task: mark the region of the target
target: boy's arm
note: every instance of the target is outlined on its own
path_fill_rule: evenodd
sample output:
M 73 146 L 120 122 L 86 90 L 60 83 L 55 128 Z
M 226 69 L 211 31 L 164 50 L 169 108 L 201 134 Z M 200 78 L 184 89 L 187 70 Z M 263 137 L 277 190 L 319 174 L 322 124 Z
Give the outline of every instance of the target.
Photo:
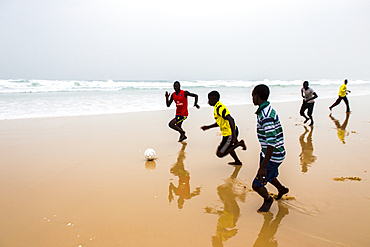
M 200 128 L 204 131 L 215 127 L 218 127 L 218 124 L 215 122 L 214 124 L 201 126 Z
M 272 155 L 275 148 L 272 146 L 267 146 L 267 151 L 266 149 L 265 157 L 259 168 L 257 176 L 258 176 L 258 180 L 262 183 L 266 182 L 267 180 L 267 165 L 270 160 Z
M 237 142 L 237 139 L 235 131 L 235 122 L 233 118 L 232 118 L 230 114 L 226 116 L 225 119 L 229 121 L 230 126 L 232 133 L 232 142 L 235 143 Z
M 317 96 L 316 92 L 313 92 L 314 97 L 311 99 L 315 99 L 318 98 L 318 94 Z
M 316 92 L 313 92 L 313 95 L 315 95 L 311 98 L 305 101 L 308 101 L 318 98 L 318 94 L 317 96 Z
M 194 103 L 194 108 L 195 106 L 198 110 L 200 107 L 198 104 L 198 95 L 193 93 L 187 92 L 189 91 L 185 91 L 185 96 L 187 96 L 185 97 L 190 96 L 195 98 Z
M 173 101 L 173 98 L 172 93 L 170 99 L 169 98 L 170 95 L 166 90 L 165 94 L 166 100 L 166 104 L 168 108 L 172 103 Z

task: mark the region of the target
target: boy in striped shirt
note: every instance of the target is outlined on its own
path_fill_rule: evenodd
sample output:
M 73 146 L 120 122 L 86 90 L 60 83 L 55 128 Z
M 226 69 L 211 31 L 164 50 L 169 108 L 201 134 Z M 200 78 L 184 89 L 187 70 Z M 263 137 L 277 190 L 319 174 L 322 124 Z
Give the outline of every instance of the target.
M 262 148 L 260 155 L 260 166 L 256 177 L 253 182 L 252 188 L 264 199 L 262 206 L 256 211 L 261 212 L 268 212 L 273 202 L 273 198 L 269 194 L 265 186 L 269 182 L 278 189 L 278 194 L 274 199 L 279 200 L 283 195 L 288 193 L 289 189 L 283 186 L 277 179 L 278 174 L 278 168 L 285 158 L 285 153 L 283 131 L 279 118 L 275 110 L 270 106 L 270 102 L 267 100 L 269 96 L 269 89 L 266 85 L 260 84 L 255 87 L 252 92 L 252 97 L 254 105 L 259 106 L 256 112 L 257 118 L 257 136 Z

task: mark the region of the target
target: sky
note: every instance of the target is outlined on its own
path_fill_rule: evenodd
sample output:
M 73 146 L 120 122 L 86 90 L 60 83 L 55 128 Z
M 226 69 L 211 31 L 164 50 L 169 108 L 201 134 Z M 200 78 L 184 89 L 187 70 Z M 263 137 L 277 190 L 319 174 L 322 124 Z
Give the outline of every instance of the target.
M 189 0 L 185 1 L 167 0 L 0 0 L 0 79 L 7 79 L 136 80 L 296 80 L 337 79 L 370 80 L 370 0 L 223 0 Z

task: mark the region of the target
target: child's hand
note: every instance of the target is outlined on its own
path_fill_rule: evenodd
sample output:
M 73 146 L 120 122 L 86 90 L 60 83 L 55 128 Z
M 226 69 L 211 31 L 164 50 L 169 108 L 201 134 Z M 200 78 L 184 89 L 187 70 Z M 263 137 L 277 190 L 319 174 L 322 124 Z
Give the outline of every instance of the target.
M 267 169 L 265 168 L 260 168 L 258 171 L 257 177 L 261 184 L 265 185 L 267 182 Z
M 204 131 L 209 129 L 209 127 L 207 126 L 201 126 L 200 128 Z
M 167 90 L 165 93 L 165 96 L 167 99 L 170 95 Z

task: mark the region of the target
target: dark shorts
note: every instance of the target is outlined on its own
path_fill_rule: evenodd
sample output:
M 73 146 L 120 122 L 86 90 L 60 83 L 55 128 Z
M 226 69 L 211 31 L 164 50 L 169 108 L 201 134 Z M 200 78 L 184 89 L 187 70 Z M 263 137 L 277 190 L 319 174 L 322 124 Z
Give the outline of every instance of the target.
M 278 168 L 279 167 L 281 163 L 277 163 L 275 162 L 269 161 L 267 165 L 267 181 L 263 183 L 262 183 L 258 180 L 257 175 L 255 178 L 253 182 L 253 184 L 257 186 L 258 187 L 266 186 L 267 182 L 271 182 L 271 180 L 275 178 L 279 175 Z M 261 165 L 264 159 L 261 153 L 260 155 L 260 165 Z
M 232 145 L 232 135 L 228 136 L 223 136 L 222 140 L 217 150 L 222 153 L 225 153 L 228 148 Z M 239 130 L 238 132 L 238 127 L 236 127 L 236 135 L 238 138 Z
M 315 102 L 311 103 L 302 103 L 302 105 L 300 111 L 300 115 L 304 116 L 304 113 L 306 109 L 308 109 L 308 113 L 307 111 L 308 116 L 312 116 L 314 106 Z
M 176 115 L 175 118 L 176 123 L 178 124 L 184 121 L 184 119 L 185 121 L 187 117 L 186 116 Z

